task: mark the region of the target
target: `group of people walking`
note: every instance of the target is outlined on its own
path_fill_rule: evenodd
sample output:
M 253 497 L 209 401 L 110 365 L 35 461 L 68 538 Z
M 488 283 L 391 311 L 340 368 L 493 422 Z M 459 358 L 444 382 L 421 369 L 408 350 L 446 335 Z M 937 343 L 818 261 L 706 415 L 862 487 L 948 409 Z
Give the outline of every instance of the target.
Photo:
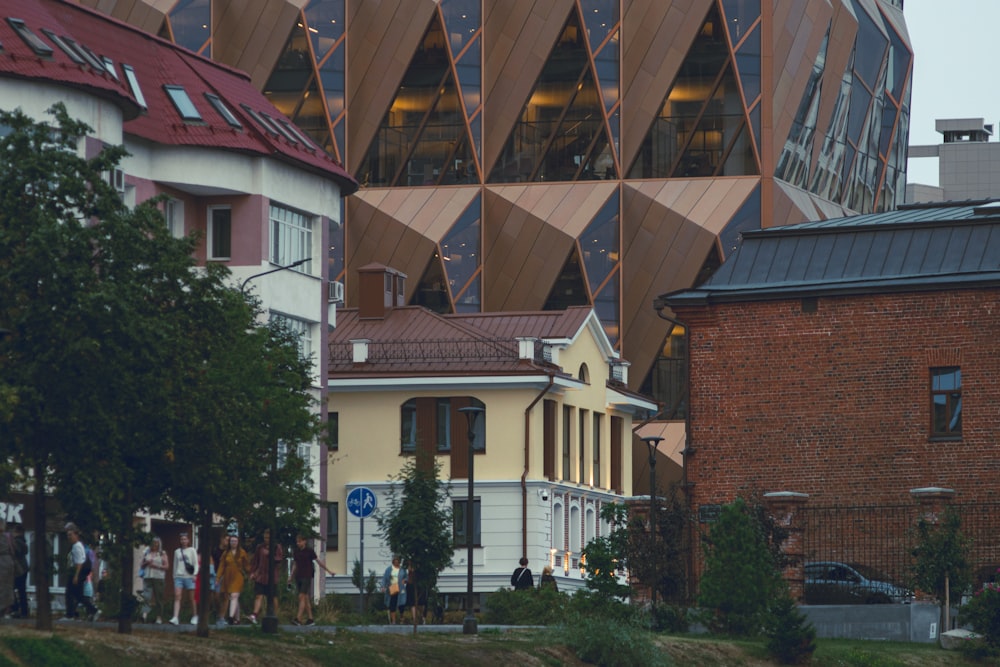
M 250 554 L 242 545 L 239 536 L 232 534 L 224 535 L 211 555 L 210 576 L 211 592 L 218 625 L 235 625 L 245 621 L 256 624 L 261 613 L 266 611 L 265 604 L 270 592 L 271 602 L 277 608 L 276 586 L 285 556 L 282 546 L 276 543 L 272 558 L 270 532 L 266 529 Z M 179 625 L 184 605 L 188 602 L 191 609 L 190 624 L 198 624 L 196 596 L 198 576 L 201 564 L 187 534 L 181 533 L 179 548 L 175 550 L 172 561 L 163 550 L 160 538 L 155 537 L 143 556 L 140 572 L 144 585 L 142 616 L 144 622 L 162 623 L 165 605 L 164 588 L 166 573 L 170 570 L 174 585 L 173 614 L 168 623 Z M 333 575 L 308 544 L 307 536 L 298 535 L 293 556 L 294 564 L 290 578 L 294 581 L 298 596 L 298 610 L 293 625 L 314 625 L 311 603 L 315 565 Z M 253 611 L 244 618 L 240 601 L 248 579 L 252 582 Z

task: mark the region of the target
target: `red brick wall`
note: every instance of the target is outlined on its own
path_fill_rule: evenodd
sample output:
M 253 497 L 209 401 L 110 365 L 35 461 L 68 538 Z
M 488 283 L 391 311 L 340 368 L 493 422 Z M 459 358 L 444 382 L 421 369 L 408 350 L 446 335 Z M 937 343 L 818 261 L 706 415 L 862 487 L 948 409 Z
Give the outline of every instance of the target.
M 686 458 L 692 505 L 728 502 L 742 492 L 792 491 L 810 494 L 809 504 L 897 504 L 911 502 L 909 489 L 934 486 L 958 489 L 957 502 L 1000 499 L 1000 290 L 995 289 L 819 298 L 816 312 L 804 312 L 802 300 L 714 305 L 710 308 L 676 308 L 677 317 L 689 325 L 691 337 L 691 454 Z M 962 371 L 963 437 L 959 442 L 930 440 L 929 367 L 959 365 Z

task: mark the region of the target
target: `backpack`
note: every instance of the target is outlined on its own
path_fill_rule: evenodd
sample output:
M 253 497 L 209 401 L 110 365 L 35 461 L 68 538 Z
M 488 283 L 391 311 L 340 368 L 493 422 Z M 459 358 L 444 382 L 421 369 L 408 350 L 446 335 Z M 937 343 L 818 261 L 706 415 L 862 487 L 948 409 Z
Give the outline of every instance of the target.
M 93 567 L 93 561 L 96 557 L 92 549 L 88 546 L 84 546 L 85 554 L 85 559 L 80 569 L 79 576 L 80 581 L 84 580 L 91 574 Z

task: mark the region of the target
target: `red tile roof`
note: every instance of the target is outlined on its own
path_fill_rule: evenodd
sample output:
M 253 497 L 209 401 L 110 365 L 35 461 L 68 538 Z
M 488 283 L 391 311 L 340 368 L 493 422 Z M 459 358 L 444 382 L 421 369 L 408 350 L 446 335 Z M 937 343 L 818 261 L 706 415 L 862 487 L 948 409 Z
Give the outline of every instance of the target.
M 290 123 L 250 82 L 248 75 L 202 57 L 183 48 L 77 4 L 55 0 L 0 0 L 0 76 L 44 81 L 81 89 L 119 104 L 126 119 L 125 132 L 159 144 L 197 146 L 271 157 L 337 180 L 344 196 L 357 190 L 357 183 L 340 164 L 309 140 L 310 146 L 278 136 L 261 126 L 242 106 Z M 74 62 L 42 29 L 70 39 L 113 61 L 119 80 L 104 71 Z M 165 84 L 182 86 L 204 120 L 184 121 L 164 90 Z M 28 29 L 54 50 L 51 56 L 38 56 L 9 24 L 8 18 L 22 19 Z M 206 99 L 204 93 L 216 94 L 244 127 L 233 129 Z M 148 108 L 142 110 L 124 77 L 123 63 L 133 66 Z
M 564 311 L 522 313 L 499 313 L 440 315 L 417 305 L 390 309 L 383 319 L 361 319 L 356 308 L 338 310 L 336 327 L 329 337 L 330 352 L 329 375 L 336 378 L 493 375 L 507 375 L 551 373 L 568 377 L 561 369 L 540 359 L 520 359 L 517 338 L 574 338 L 592 311 L 587 307 L 570 308 Z M 369 362 L 354 364 L 351 340 L 369 339 Z

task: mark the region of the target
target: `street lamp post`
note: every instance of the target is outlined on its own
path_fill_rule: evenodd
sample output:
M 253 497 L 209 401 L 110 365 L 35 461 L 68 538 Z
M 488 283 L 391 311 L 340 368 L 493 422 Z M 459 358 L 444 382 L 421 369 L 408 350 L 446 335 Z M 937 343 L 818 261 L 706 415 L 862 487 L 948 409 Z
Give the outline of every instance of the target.
M 477 634 L 478 628 L 473 607 L 473 562 L 474 524 L 473 520 L 474 510 L 474 451 L 475 425 L 479 416 L 484 412 L 484 408 L 475 406 L 459 408 L 459 411 L 464 413 L 468 422 L 468 496 L 466 506 L 467 574 L 467 609 L 463 624 L 463 634 Z
M 275 536 L 277 532 L 277 508 L 272 508 L 272 524 L 268 531 L 269 535 L 268 542 L 267 571 L 266 612 L 261 621 L 261 630 L 265 633 L 278 633 L 278 620 L 275 607 L 276 588 L 274 578 L 276 554 L 275 547 Z M 308 262 L 310 258 L 303 258 L 285 266 L 281 266 L 249 276 L 241 282 L 240 287 L 241 294 L 246 294 L 246 286 L 252 279 L 297 267 Z M 275 442 L 272 454 L 272 475 L 276 477 L 278 462 L 278 443 Z
M 656 535 L 657 531 L 656 512 L 657 505 L 656 498 L 656 477 L 655 473 L 656 457 L 659 444 L 665 438 L 657 436 L 647 436 L 640 439 L 647 445 L 649 455 L 650 477 L 650 526 L 652 541 L 652 554 L 653 580 L 651 586 L 651 603 L 655 608 L 658 579 L 658 555 L 656 551 Z

